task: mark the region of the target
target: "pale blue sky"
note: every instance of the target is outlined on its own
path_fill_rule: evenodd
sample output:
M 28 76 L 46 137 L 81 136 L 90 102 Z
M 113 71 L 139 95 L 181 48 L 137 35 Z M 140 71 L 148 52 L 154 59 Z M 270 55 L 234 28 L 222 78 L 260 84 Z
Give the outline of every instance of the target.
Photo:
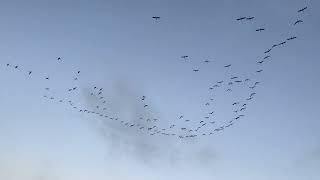
M 11 180 L 65 180 L 110 179 L 114 180 L 137 179 L 180 179 L 263 180 L 304 179 L 315 180 L 320 178 L 320 152 L 319 91 L 320 64 L 317 57 L 320 38 L 320 2 L 300 0 L 200 0 L 196 1 L 188 0 L 106 0 L 6 1 L 0 0 L 0 83 L 0 179 Z M 94 86 L 103 87 L 111 108 L 110 113 L 134 123 L 141 114 L 161 119 L 160 125 L 165 126 L 182 114 L 191 119 L 201 118 L 210 110 L 203 106 L 209 96 L 217 100 L 213 108 L 219 119 L 233 118 L 230 102 L 249 93 L 247 89 L 239 88 L 230 96 L 222 91 L 215 94 L 208 92 L 208 86 L 234 75 L 261 81 L 256 90 L 257 94 L 246 110 L 246 116 L 231 128 L 213 136 L 181 141 L 176 138 L 154 137 L 123 127 L 115 122 L 105 122 L 100 118 L 88 115 L 82 115 L 66 106 L 44 99 L 45 87 L 49 87 L 53 96 L 71 99 L 79 105 L 93 108 L 97 100 L 87 96 L 88 90 Z M 291 36 L 298 36 L 296 40 L 272 51 L 270 61 L 263 65 L 264 72 L 258 75 L 253 71 L 258 70 L 256 62 L 262 58 L 267 48 Z M 145 94 L 151 110 L 145 111 L 141 106 L 139 98 Z M 254 22 L 242 23 L 234 20 L 242 16 L 255 16 Z M 71 95 L 65 91 L 72 86 L 79 86 L 81 90 Z M 73 78 L 78 69 L 82 71 L 76 84 Z M 8 63 L 19 66 L 18 71 L 4 66 Z M 180 59 L 182 55 L 191 56 L 186 64 Z M 296 26 L 291 25 L 298 19 L 304 19 L 303 23 Z M 297 10 L 308 5 L 305 13 L 298 14 Z M 265 27 L 266 32 L 256 33 L 255 29 Z M 162 16 L 159 22 L 152 20 L 151 16 Z M 192 68 L 200 68 L 200 73 L 193 73 Z M 34 71 L 30 78 L 25 72 L 29 70 Z M 222 67 L 227 64 L 233 64 L 229 70 Z M 64 62 L 58 63 L 56 57 L 62 57 Z M 190 127 L 199 126 L 191 121 Z M 211 60 L 209 64 L 202 63 L 207 59 Z M 45 76 L 50 76 L 50 81 L 45 80 Z

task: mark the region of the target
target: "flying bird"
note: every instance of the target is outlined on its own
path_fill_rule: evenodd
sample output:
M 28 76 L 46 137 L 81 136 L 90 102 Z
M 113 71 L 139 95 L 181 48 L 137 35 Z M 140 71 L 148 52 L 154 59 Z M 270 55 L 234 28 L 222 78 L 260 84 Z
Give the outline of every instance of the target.
M 192 71 L 197 72 L 199 71 L 199 69 L 195 69 Z
M 302 20 L 298 20 L 293 24 L 296 25 L 303 22 Z
M 292 36 L 294 37 L 287 38 L 288 41 L 296 39 L 298 37 Z
M 269 56 L 266 56 L 262 59 L 267 59 L 271 57 L 272 56 L 267 55 Z
M 156 20 L 159 20 L 161 18 L 158 16 L 153 16 L 152 18 Z
M 304 11 L 308 8 L 306 7 L 303 8 L 298 10 L 299 13 Z
M 241 17 L 239 18 L 235 19 L 238 21 L 246 19 L 246 17 Z
M 223 67 L 227 67 L 226 68 L 231 66 L 231 64 L 226 65 Z
M 260 28 L 255 30 L 258 32 L 263 31 L 266 29 L 264 28 Z
M 265 54 L 269 53 L 269 52 L 273 49 L 268 49 L 268 50 L 263 53 Z
M 258 73 L 262 72 L 264 70 L 260 69 L 262 70 L 255 71 Z
M 32 73 L 32 71 L 28 71 L 28 74 L 31 75 Z
M 255 18 L 256 17 L 246 17 L 246 20 L 251 20 Z

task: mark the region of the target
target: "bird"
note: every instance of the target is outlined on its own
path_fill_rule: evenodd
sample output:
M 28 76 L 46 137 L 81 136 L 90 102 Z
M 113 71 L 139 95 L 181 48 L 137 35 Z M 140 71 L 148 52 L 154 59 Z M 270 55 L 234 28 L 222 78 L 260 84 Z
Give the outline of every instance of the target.
M 264 28 L 260 28 L 255 30 L 258 32 L 263 31 L 266 29 Z
M 304 11 L 308 8 L 306 7 L 303 8 L 298 10 L 299 13 Z
M 231 66 L 231 64 L 226 65 L 223 67 L 227 67 L 226 68 Z
M 234 106 L 235 105 L 239 104 L 239 102 L 234 102 L 232 105 Z
M 230 79 L 235 79 L 239 77 L 233 76 L 235 77 L 231 77 Z
M 80 74 L 80 71 L 76 72 L 79 74 Z
M 193 69 L 194 72 L 198 72 L 200 70 L 198 69 Z
M 61 61 L 61 57 L 58 57 L 57 60 L 60 61 Z
M 268 49 L 268 50 L 263 53 L 265 54 L 269 53 L 269 52 L 273 49 Z
M 222 81 L 218 81 L 219 82 L 216 82 L 220 84 L 224 82 Z
M 255 18 L 256 17 L 246 17 L 246 20 L 251 20 Z
M 159 20 L 161 18 L 158 16 L 153 16 L 152 18 L 156 20 Z
M 44 79 L 49 80 L 49 77 L 47 77 Z
M 296 25 L 303 22 L 302 20 L 298 20 L 293 24 Z
M 283 45 L 287 42 L 285 41 L 282 42 L 277 45 L 281 46 L 279 45 Z
M 239 80 L 237 80 L 233 82 L 241 83 L 243 81 Z
M 263 61 L 258 61 L 257 63 L 261 64 L 265 61 L 261 60 Z
M 239 18 L 235 19 L 238 21 L 246 19 L 246 17 L 241 17 Z
M 293 40 L 297 38 L 298 37 L 294 36 L 286 39 L 289 40 L 287 41 Z
M 13 68 L 18 69 L 18 66 L 17 65 Z
M 271 47 L 274 48 L 278 46 L 277 44 L 276 44 Z
M 262 59 L 267 59 L 271 57 L 272 56 L 267 55 L 269 56 L 266 56 Z
M 178 118 L 181 119 L 185 116 L 182 115 Z
M 31 75 L 32 73 L 32 71 L 28 71 L 28 74 Z
M 190 56 L 184 55 L 180 57 L 183 59 L 185 59 L 189 57 Z
M 147 107 L 149 105 L 144 105 L 144 107 Z
M 261 70 L 258 70 L 255 72 L 259 73 L 263 71 L 262 68 Z
M 208 60 L 203 61 L 206 63 L 207 63 L 211 62 Z

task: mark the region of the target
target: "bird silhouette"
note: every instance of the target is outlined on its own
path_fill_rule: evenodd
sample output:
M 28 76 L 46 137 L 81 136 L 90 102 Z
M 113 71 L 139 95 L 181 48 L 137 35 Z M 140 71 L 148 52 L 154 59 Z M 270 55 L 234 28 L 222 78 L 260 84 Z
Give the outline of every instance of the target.
M 298 20 L 293 24 L 296 25 L 303 22 L 302 20 Z
M 255 30 L 258 32 L 260 32 L 265 30 L 265 28 L 260 28 Z
M 303 8 L 298 10 L 299 13 L 304 11 L 308 8 L 306 7 Z

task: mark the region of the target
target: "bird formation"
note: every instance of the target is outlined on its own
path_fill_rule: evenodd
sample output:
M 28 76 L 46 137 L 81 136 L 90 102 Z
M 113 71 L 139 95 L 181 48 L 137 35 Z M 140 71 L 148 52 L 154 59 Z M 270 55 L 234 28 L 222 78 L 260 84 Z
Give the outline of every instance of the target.
M 94 86 L 89 90 L 88 95 L 96 99 L 95 105 L 89 108 L 70 99 L 53 96 L 52 89 L 51 87 L 44 87 L 45 92 L 42 97 L 49 101 L 64 104 L 74 110 L 82 114 L 86 114 L 91 115 L 97 118 L 102 118 L 106 120 L 116 122 L 127 128 L 135 129 L 146 133 L 152 136 L 169 136 L 176 137 L 180 139 L 193 138 L 201 136 L 210 136 L 223 131 L 233 126 L 246 116 L 246 111 L 249 105 L 256 95 L 256 88 L 262 82 L 253 80 L 257 76 L 264 71 L 263 65 L 267 62 L 271 61 L 271 53 L 274 49 L 279 48 L 298 38 L 293 35 L 272 45 L 262 53 L 262 59 L 256 61 L 257 65 L 255 72 L 255 77 L 243 77 L 239 75 L 234 75 L 226 79 L 221 79 L 213 83 L 208 85 L 208 93 L 217 91 L 219 89 L 226 93 L 232 93 L 235 88 L 240 86 L 247 89 L 247 97 L 237 99 L 230 104 L 232 118 L 225 120 L 220 124 L 215 117 L 217 111 L 212 108 L 215 103 L 213 97 L 206 97 L 207 101 L 201 105 L 208 109 L 207 113 L 200 115 L 199 119 L 189 119 L 186 114 L 181 113 L 168 124 L 164 126 L 157 122 L 162 120 L 159 118 L 142 116 L 138 117 L 138 121 L 134 122 L 124 119 L 123 119 L 117 115 L 113 115 L 108 111 L 110 107 L 110 103 L 102 87 Z M 37 77 L 50 82 L 51 80 L 51 76 L 44 76 L 36 75 L 33 70 L 25 70 L 19 65 L 8 64 L 3 65 L 7 68 L 10 68 L 14 70 L 19 70 L 26 75 L 30 77 Z M 150 110 L 152 107 L 149 102 L 150 98 L 145 95 L 137 98 L 137 100 L 146 111 Z M 73 93 L 79 90 L 79 85 L 75 85 L 65 89 L 66 94 Z M 78 82 L 81 78 L 82 71 L 76 70 L 72 79 L 74 82 Z M 254 21 L 258 19 L 253 16 L 243 17 L 235 19 L 238 21 Z M 188 55 L 182 55 L 180 58 L 185 62 L 192 61 Z M 233 68 L 232 64 L 225 64 L 220 68 L 231 69 Z M 292 24 L 297 25 L 303 22 L 303 19 L 298 19 Z M 307 6 L 296 11 L 299 13 L 306 12 Z M 197 68 L 193 68 L 193 73 L 201 73 L 201 69 Z M 267 31 L 267 28 L 259 28 L 255 30 L 258 32 Z M 161 19 L 158 15 L 151 18 L 157 21 Z M 61 57 L 57 57 L 56 61 L 61 62 L 65 61 Z M 204 60 L 203 63 L 210 63 L 210 60 Z

